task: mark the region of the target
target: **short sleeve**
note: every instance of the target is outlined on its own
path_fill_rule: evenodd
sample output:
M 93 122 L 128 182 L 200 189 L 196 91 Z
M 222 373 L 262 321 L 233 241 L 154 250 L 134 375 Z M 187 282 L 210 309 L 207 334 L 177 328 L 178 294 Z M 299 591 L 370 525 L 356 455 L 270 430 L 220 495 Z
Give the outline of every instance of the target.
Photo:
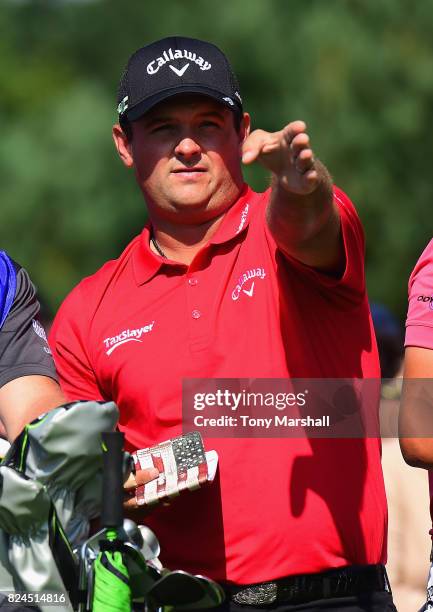
M 32 375 L 43 375 L 57 380 L 56 371 L 45 333 L 44 329 L 38 320 L 38 315 L 40 307 L 37 299 L 35 289 L 26 271 L 15 263 L 16 273 L 15 295 L 11 306 L 0 330 L 0 387 L 21 376 Z
M 70 293 L 61 306 L 56 316 L 51 330 L 49 339 L 59 377 L 61 388 L 69 400 L 105 400 L 99 387 L 87 353 L 86 340 L 89 336 L 88 327 L 84 319 L 85 307 L 85 300 L 81 294 L 80 284 Z
M 419 259 L 410 277 L 408 287 L 408 310 L 406 322 L 406 327 L 405 346 L 414 346 L 422 348 L 433 349 L 433 240 L 431 240 Z
M 295 268 L 300 271 L 303 277 L 329 293 L 336 305 L 346 303 L 356 306 L 364 300 L 366 295 L 364 259 L 365 261 L 365 240 L 362 226 L 354 205 L 346 194 L 339 187 L 333 186 L 334 200 L 340 214 L 342 237 L 345 255 L 345 269 L 340 278 L 335 278 L 318 270 L 308 266 L 289 256 L 281 254 Z

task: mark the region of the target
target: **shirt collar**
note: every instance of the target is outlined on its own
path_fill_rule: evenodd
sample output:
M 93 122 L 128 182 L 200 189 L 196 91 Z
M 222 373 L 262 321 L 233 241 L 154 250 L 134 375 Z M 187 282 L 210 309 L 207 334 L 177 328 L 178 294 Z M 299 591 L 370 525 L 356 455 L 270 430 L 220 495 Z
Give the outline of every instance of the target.
M 176 264 L 167 260 L 159 255 L 153 253 L 150 248 L 151 225 L 149 221 L 144 228 L 141 234 L 138 238 L 137 244 L 132 256 L 134 276 L 137 284 L 140 285 L 148 281 L 157 274 L 161 267 L 167 265 L 172 266 Z
M 222 222 L 215 234 L 209 242 L 209 244 L 221 244 L 230 240 L 239 234 L 245 231 L 248 226 L 251 214 L 251 206 L 254 196 L 257 197 L 248 185 L 244 184 L 238 200 L 233 204 L 225 214 Z M 179 267 L 185 267 L 185 265 L 170 261 L 154 253 L 149 246 L 151 231 L 150 221 L 144 228 L 138 239 L 138 243 L 132 255 L 134 276 L 138 285 L 144 284 L 157 274 L 162 266 Z
M 221 244 L 230 240 L 246 229 L 249 223 L 251 214 L 251 204 L 255 195 L 251 188 L 245 183 L 238 199 L 225 214 L 221 224 L 216 232 L 209 242 L 212 244 Z

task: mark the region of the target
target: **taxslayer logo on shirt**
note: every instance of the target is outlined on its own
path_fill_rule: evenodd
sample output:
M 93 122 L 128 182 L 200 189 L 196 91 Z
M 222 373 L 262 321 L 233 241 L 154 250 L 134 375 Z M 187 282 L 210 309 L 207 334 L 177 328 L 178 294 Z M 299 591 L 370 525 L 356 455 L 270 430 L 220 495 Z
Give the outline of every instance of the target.
M 171 48 L 163 51 L 162 55 L 151 61 L 147 66 L 147 72 L 150 76 L 156 74 L 162 66 L 174 60 L 181 59 L 189 60 L 190 61 L 179 69 L 169 64 L 170 69 L 178 75 L 179 77 L 183 75 L 189 66 L 189 62 L 194 62 L 199 66 L 200 70 L 209 70 L 212 66 L 210 62 L 208 62 L 202 57 L 193 52 L 186 50 L 172 50 Z
M 418 295 L 417 301 L 427 303 L 429 304 L 429 308 L 433 310 L 433 296 L 428 296 L 420 295 L 419 297 Z
M 112 337 L 108 337 L 103 340 L 104 347 L 106 350 L 106 354 L 109 356 L 115 349 L 124 344 L 132 341 L 137 342 L 142 342 L 142 335 L 150 332 L 153 328 L 155 322 L 154 321 L 144 326 L 133 329 L 127 329 L 122 331 L 118 334 Z
M 255 279 L 259 279 L 263 280 L 266 276 L 264 268 L 259 267 L 248 270 L 239 277 L 236 287 L 232 290 L 232 300 L 237 301 L 241 296 L 243 292 L 246 295 L 251 298 L 253 297 L 255 288 Z M 248 282 L 252 280 L 252 283 Z

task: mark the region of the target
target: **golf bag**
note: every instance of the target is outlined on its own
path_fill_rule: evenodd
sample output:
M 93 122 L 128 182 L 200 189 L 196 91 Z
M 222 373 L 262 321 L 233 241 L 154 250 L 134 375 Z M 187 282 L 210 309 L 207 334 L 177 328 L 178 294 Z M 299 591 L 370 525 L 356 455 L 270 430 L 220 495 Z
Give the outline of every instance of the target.
M 163 569 L 158 559 L 159 545 L 153 533 L 144 526 L 137 526 L 131 521 L 123 521 L 122 488 L 132 465 L 130 456 L 123 452 L 123 435 L 114 431 L 118 417 L 117 407 L 111 402 L 74 402 L 60 407 L 40 417 L 27 426 L 12 445 L 0 467 L 0 593 L 0 609 L 10 601 L 20 603 L 20 610 L 31 604 L 43 612 L 78 610 L 82 612 L 148 610 L 170 606 L 182 611 L 215 607 L 223 601 L 224 595 L 221 587 L 204 577 Z M 103 529 L 89 538 L 89 524 L 91 519 L 102 516 Z

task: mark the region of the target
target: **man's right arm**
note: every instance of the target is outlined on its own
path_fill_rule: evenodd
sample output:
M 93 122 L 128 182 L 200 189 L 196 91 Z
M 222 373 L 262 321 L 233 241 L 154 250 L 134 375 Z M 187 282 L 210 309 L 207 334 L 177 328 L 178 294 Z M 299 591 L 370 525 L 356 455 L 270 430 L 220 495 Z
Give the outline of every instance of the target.
M 53 324 L 50 335 L 50 343 L 53 353 L 62 389 L 69 400 L 107 400 L 117 401 L 112 395 L 103 396 L 89 357 L 88 335 L 82 315 L 86 310 L 85 306 L 86 302 L 81 293 L 81 287 L 77 286 L 66 299 L 59 310 Z M 136 486 L 146 483 L 158 477 L 158 472 L 154 469 L 138 470 L 132 474 L 124 485 L 124 510 L 127 516 L 136 519 L 143 516 L 147 513 L 142 507 L 138 507 L 135 498 L 135 492 Z M 81 317 L 76 317 L 78 312 Z M 118 406 L 120 411 L 122 406 Z
M 49 340 L 62 389 L 69 401 L 82 400 L 92 400 L 97 401 L 114 399 L 111 396 L 104 397 L 99 386 L 95 372 L 89 356 L 91 349 L 87 323 L 85 315 L 88 305 L 88 299 L 82 293 L 80 284 L 66 297 L 58 311 L 51 328 Z
M 332 180 L 325 166 L 314 157 L 305 123 L 301 121 L 293 121 L 277 132 L 267 132 L 263 130 L 256 130 L 250 134 L 243 144 L 243 163 L 250 163 L 255 160 L 272 172 L 272 186 L 270 200 L 267 211 L 267 220 L 268 226 L 280 250 L 302 263 L 337 278 L 341 277 L 345 268 L 345 253 L 342 234 L 339 207 L 333 196 Z

